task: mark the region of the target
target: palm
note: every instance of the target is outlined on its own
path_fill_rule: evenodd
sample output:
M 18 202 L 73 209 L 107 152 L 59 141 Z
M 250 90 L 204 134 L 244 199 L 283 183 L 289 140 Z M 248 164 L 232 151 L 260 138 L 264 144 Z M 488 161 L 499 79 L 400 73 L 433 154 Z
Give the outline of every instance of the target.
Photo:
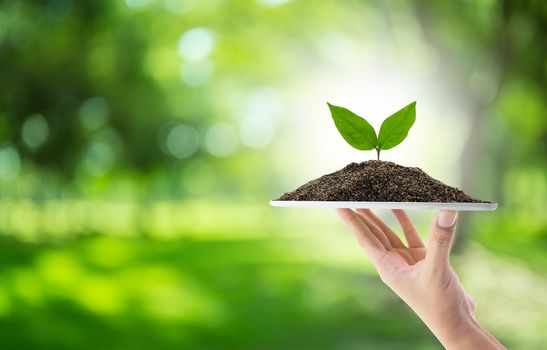
M 426 250 L 424 247 L 410 248 L 404 247 L 406 248 L 392 248 L 385 253 L 393 256 L 388 260 L 392 260 L 394 264 L 397 264 L 397 267 L 405 267 L 414 266 L 425 258 Z

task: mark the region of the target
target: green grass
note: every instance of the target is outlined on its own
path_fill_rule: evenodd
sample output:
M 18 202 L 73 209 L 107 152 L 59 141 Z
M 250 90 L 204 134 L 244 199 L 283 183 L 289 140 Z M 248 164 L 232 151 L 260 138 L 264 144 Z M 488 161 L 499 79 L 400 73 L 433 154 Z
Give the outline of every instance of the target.
M 306 260 L 291 253 L 290 246 L 301 243 L 290 239 L 269 238 L 229 241 L 200 241 L 181 239 L 161 241 L 143 236 L 136 238 L 115 238 L 98 235 L 90 235 L 59 244 L 28 244 L 6 237 L 2 237 L 0 280 L 3 295 L 0 299 L 0 343 L 8 348 L 63 349 L 149 349 L 154 347 L 164 349 L 355 349 L 441 349 L 435 339 L 414 315 L 374 275 L 352 268 Z

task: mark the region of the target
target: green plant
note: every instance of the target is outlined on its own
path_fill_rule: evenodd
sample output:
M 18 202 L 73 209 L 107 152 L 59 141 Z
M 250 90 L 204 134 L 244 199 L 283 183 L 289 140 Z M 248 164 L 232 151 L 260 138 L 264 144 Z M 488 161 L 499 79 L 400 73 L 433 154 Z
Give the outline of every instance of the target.
M 353 147 L 360 150 L 370 150 L 375 149 L 377 152 L 377 159 L 380 160 L 380 151 L 390 149 L 401 143 L 406 137 L 416 118 L 416 102 L 414 101 L 390 116 L 384 120 L 377 135 L 374 129 L 366 120 L 347 109 L 327 103 L 331 112 L 334 122 L 338 130 L 344 139 Z

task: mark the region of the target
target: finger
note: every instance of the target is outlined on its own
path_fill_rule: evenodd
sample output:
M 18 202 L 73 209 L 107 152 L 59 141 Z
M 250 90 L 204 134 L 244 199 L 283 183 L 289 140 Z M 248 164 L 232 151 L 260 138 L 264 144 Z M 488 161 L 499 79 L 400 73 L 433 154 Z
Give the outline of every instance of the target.
M 375 265 L 379 264 L 381 258 L 386 251 L 384 246 L 372 232 L 368 228 L 357 214 L 352 209 L 337 209 L 338 214 L 349 227 L 353 233 L 360 245 Z
M 441 210 L 438 213 L 432 227 L 430 234 L 428 247 L 426 257 L 425 259 L 434 267 L 439 267 L 448 266 L 450 251 L 454 236 L 456 223 L 457 211 Z
M 419 248 L 424 247 L 424 244 L 407 213 L 403 210 L 399 209 L 393 209 L 392 211 L 394 215 L 398 221 L 403 231 L 409 248 Z
M 389 241 L 390 245 L 395 248 L 405 248 L 403 243 L 394 231 L 377 216 L 369 209 L 357 209 L 357 212 L 364 216 L 368 217 L 378 228 L 382 231 Z
M 400 244 L 404 247 L 400 248 L 394 248 L 390 246 L 390 243 L 386 235 L 382 231 L 372 220 L 372 219 L 365 215 L 361 215 L 361 217 L 371 232 L 377 236 L 381 235 L 384 239 L 388 245 L 386 245 L 386 249 L 391 251 L 395 251 L 405 260 L 407 264 L 413 264 L 416 262 L 399 239 Z M 395 235 L 395 233 L 392 234 Z
M 367 227 L 376 238 L 381 242 L 383 246 L 387 249 L 391 248 L 391 244 L 389 240 L 381 229 L 371 221 L 371 219 L 366 216 L 359 213 L 360 209 L 357 209 L 358 214 L 360 218 Z

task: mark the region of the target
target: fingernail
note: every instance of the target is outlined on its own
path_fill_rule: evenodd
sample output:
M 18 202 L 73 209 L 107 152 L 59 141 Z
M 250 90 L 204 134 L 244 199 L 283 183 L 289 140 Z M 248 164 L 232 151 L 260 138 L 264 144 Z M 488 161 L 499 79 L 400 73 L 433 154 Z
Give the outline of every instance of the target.
M 437 218 L 437 223 L 440 227 L 445 228 L 450 228 L 455 224 L 457 213 L 456 211 L 447 211 L 443 210 L 438 213 Z

